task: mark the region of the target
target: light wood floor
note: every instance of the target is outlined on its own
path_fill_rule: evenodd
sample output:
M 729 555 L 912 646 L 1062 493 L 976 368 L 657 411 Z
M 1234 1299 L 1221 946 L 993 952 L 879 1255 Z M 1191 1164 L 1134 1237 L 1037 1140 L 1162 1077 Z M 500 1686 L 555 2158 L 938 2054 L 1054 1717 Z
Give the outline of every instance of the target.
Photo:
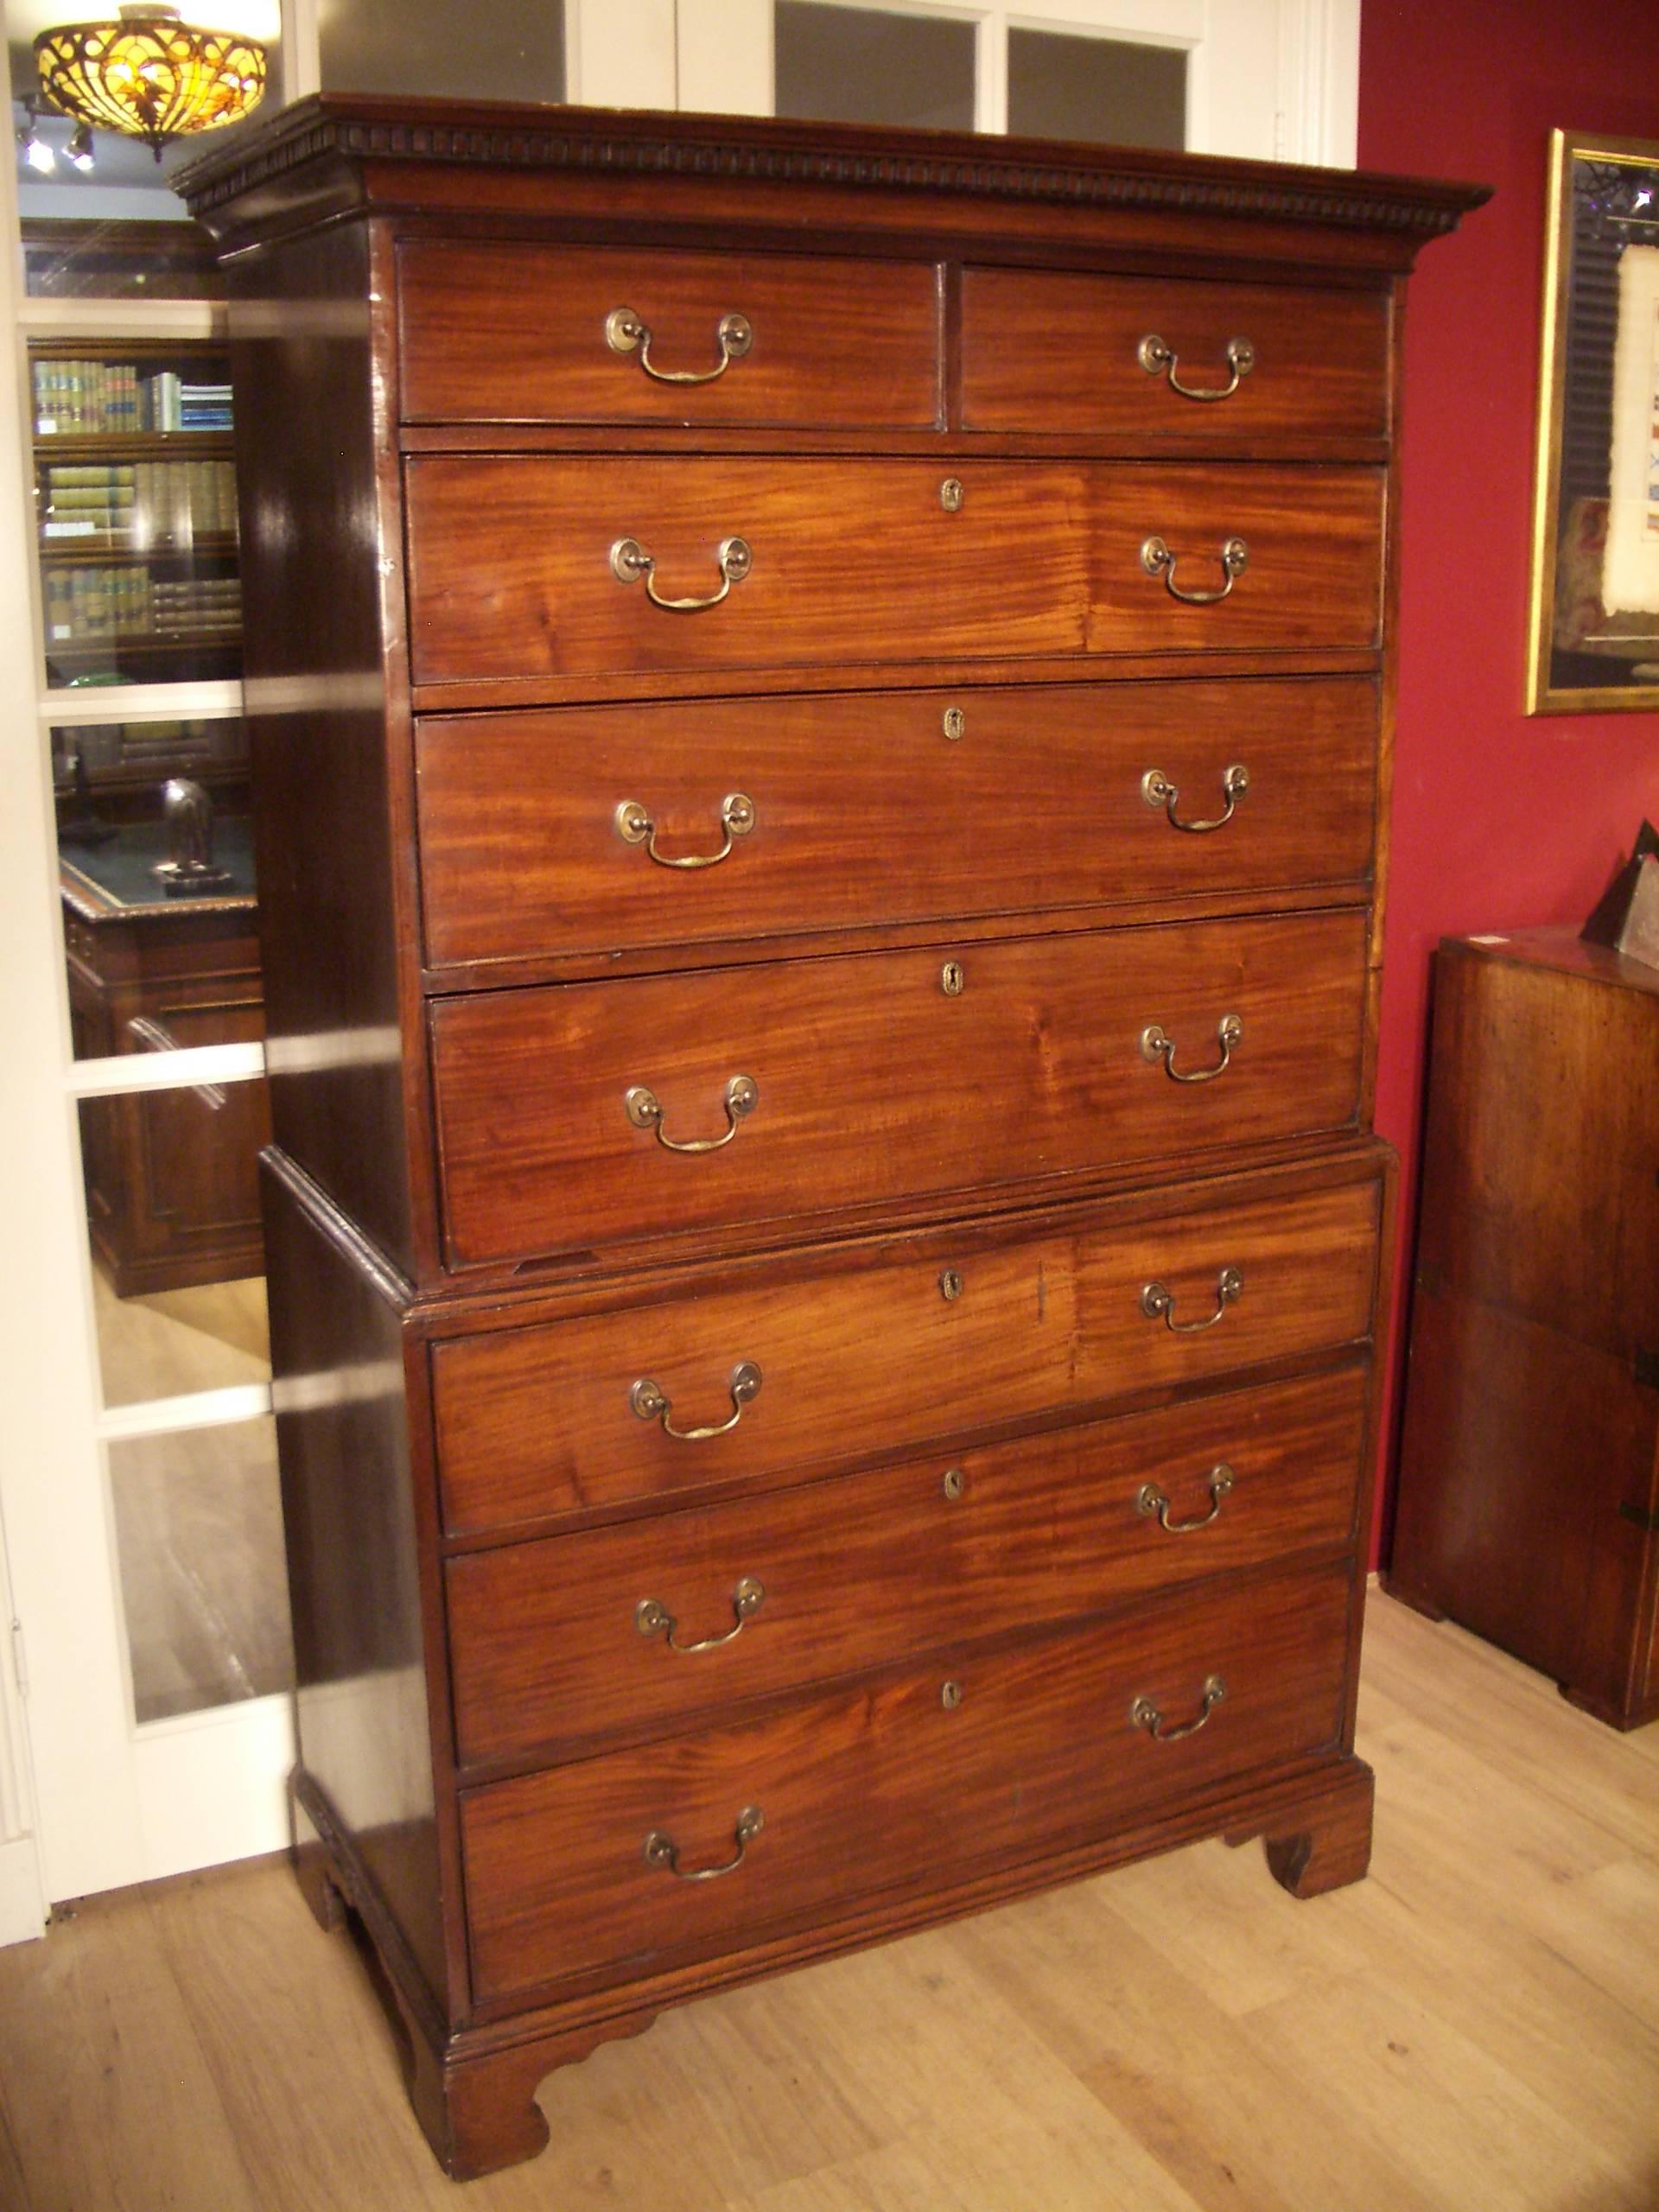
M 265 1862 L 87 1904 L 38 1943 L 0 1953 L 0 2205 L 26 2212 L 415 2212 L 447 2206 L 478 2212 L 1652 2212 L 1659 2204 L 1659 1727 L 1624 1738 L 1567 1707 L 1547 1683 L 1483 1644 L 1373 1599 L 1359 1745 L 1379 1770 L 1376 1857 L 1366 1884 L 1300 1905 L 1271 1883 L 1260 1853 L 1209 1844 L 868 1954 L 684 2009 L 543 2086 L 554 2141 L 539 2162 L 459 2190 L 441 2178 L 405 2109 L 390 2039 L 349 1942 L 315 1929 L 283 1867 Z

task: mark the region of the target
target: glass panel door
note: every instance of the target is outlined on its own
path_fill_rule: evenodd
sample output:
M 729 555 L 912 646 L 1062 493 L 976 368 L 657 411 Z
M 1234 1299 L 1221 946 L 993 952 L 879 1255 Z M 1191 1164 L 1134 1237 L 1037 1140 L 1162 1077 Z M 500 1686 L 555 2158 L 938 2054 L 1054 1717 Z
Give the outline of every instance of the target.
M 894 121 L 1243 156 L 1352 164 L 1357 96 L 1358 0 L 1333 0 L 1316 11 L 1288 0 L 1054 0 L 1030 14 L 995 0 L 974 7 L 955 0 L 675 0 L 679 105 L 711 111 L 795 114 L 827 119 Z M 972 41 L 971 103 L 964 56 Z
M 52 1271 L 60 1310 L 44 1388 L 63 1427 L 64 1459 L 49 1497 L 27 1471 L 7 1470 L 8 1529 L 22 1529 L 13 1577 L 31 1663 L 30 1717 L 48 1894 L 60 1897 L 281 1845 L 291 1669 L 265 1338 L 256 1155 L 269 1135 L 241 664 L 231 376 L 211 248 L 167 188 L 178 146 L 156 164 L 143 146 L 93 133 L 90 172 L 68 162 L 67 123 L 41 129 L 52 161 L 18 147 L 22 293 L 12 292 L 30 565 L 13 594 L 12 666 L 34 668 L 33 695 L 9 762 L 10 785 L 48 797 L 54 849 L 48 855 L 60 1043 L 36 1027 L 32 1073 L 73 1111 L 81 1228 L 79 1267 Z M 9 823 L 7 859 L 37 869 L 39 810 Z

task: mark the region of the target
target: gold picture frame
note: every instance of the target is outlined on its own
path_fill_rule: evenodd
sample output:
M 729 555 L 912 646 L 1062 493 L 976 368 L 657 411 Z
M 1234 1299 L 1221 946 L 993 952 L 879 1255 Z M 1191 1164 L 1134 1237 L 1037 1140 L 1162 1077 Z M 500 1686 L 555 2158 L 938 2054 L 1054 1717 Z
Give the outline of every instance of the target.
M 1530 714 L 1659 710 L 1659 143 L 1554 131 L 1552 137 L 1531 563 L 1526 709 Z

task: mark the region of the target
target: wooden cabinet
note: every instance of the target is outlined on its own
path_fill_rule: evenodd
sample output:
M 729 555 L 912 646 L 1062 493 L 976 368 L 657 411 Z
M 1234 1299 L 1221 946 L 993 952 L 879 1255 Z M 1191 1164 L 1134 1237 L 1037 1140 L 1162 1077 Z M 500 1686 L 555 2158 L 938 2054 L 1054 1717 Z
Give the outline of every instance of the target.
M 60 872 L 71 1015 L 76 1058 L 102 1058 L 160 1049 L 259 1041 L 264 1033 L 256 918 L 245 821 L 220 828 L 219 856 L 237 880 L 223 896 L 168 900 L 151 877 L 149 863 L 167 849 L 156 824 L 127 824 L 109 845 L 67 849 Z M 257 1160 L 270 1133 L 264 1084 L 251 1082 L 86 1099 L 79 1109 L 89 1236 L 118 1298 L 259 1274 L 264 1268 Z
M 411 2034 L 416 2107 L 448 2171 L 475 2174 L 538 2147 L 540 2075 L 682 1999 L 1202 1836 L 1266 1837 L 1274 1872 L 1301 1896 L 1357 1878 L 1369 1859 L 1371 1778 L 1351 1749 L 1390 1158 L 1370 1134 L 1385 771 L 1395 302 L 1410 258 L 1478 194 L 1246 165 L 801 125 L 321 99 L 289 111 L 183 180 L 227 257 L 238 407 L 275 1135 L 266 1174 L 274 1351 L 298 1659 L 303 1875 L 320 1908 L 360 1914 Z
M 1428 1119 L 1403 1443 L 1389 1590 L 1421 1610 L 1458 1621 L 1559 1679 L 1567 1696 L 1622 1729 L 1659 1718 L 1659 1303 L 1653 1268 L 1659 1224 L 1659 971 L 1560 931 L 1446 942 L 1437 958 Z

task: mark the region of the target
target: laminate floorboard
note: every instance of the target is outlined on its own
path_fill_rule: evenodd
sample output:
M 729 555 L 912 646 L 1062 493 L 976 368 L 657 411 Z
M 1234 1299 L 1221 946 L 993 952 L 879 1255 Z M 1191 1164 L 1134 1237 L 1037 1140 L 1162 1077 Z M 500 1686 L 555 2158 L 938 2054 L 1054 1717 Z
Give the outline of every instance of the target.
M 1366 1883 L 1300 1904 L 1276 1888 L 1259 1851 L 1211 1843 L 665 2015 L 644 2037 L 607 2045 L 541 2088 L 553 2141 L 538 2161 L 459 2190 L 439 2175 L 406 2107 L 395 2040 L 351 1941 L 318 1931 L 280 1863 L 244 1865 L 84 1904 L 40 1942 L 0 1953 L 0 2204 L 10 2212 L 1659 2212 L 1659 1727 L 1624 1738 L 1564 1704 L 1550 1683 L 1468 1636 L 1377 1597 L 1370 1607 L 1359 1743 L 1379 1772 L 1376 1857 Z

